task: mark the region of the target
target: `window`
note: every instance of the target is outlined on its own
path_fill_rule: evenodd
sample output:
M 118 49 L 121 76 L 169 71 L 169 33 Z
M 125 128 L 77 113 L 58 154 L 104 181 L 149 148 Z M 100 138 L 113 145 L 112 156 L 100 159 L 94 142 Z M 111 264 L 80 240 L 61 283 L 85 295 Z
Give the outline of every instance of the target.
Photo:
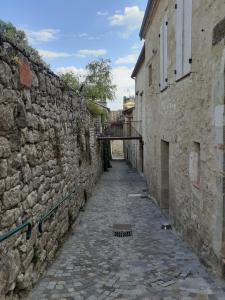
M 152 64 L 150 64 L 148 70 L 149 84 L 150 87 L 152 84 Z
M 161 91 L 165 89 L 167 86 L 168 79 L 167 78 L 167 63 L 168 59 L 167 46 L 167 29 L 168 25 L 167 18 L 165 18 L 162 25 L 161 24 L 160 33 L 160 89 Z
M 196 188 L 200 188 L 200 143 L 194 142 L 193 145 L 192 152 L 190 153 L 189 164 L 189 173 L 190 179 L 192 183 Z
M 176 18 L 176 73 L 176 80 L 178 80 L 191 72 L 192 54 L 192 17 L 192 0 L 177 0 L 176 9 L 177 9 Z

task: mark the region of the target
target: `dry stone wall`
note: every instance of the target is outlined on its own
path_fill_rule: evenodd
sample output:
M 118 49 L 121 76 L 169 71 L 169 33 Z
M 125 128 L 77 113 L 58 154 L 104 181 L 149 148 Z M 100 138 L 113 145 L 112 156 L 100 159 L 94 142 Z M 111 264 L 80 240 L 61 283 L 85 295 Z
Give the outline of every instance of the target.
M 66 89 L 58 77 L 44 67 L 33 62 L 27 57 L 26 52 L 5 41 L 1 41 L 0 50 L 0 236 L 29 220 L 32 225 L 32 234 L 30 239 L 26 241 L 26 233 L 19 233 L 0 243 L 0 300 L 19 299 L 19 295 L 32 286 L 46 267 L 47 263 L 52 260 L 61 243 L 64 236 L 76 218 L 80 209 L 84 204 L 102 170 L 101 155 L 101 147 L 96 141 L 92 119 L 83 100 L 73 91 Z M 43 234 L 38 233 L 38 223 L 41 216 L 47 212 L 63 197 L 72 191 L 73 192 L 43 225 Z

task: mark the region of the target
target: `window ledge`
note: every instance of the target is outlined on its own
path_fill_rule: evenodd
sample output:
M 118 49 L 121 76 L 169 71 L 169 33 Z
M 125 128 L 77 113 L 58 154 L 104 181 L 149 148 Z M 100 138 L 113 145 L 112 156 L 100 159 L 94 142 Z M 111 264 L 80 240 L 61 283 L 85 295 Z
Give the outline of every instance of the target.
M 162 93 L 169 88 L 168 87 L 167 85 L 166 87 L 164 87 L 161 91 L 160 89 L 160 93 Z
M 193 181 L 192 184 L 196 189 L 200 190 L 200 182 Z
M 178 83 L 179 82 L 191 76 L 192 72 L 187 73 L 186 75 L 184 75 L 178 79 L 174 81 Z

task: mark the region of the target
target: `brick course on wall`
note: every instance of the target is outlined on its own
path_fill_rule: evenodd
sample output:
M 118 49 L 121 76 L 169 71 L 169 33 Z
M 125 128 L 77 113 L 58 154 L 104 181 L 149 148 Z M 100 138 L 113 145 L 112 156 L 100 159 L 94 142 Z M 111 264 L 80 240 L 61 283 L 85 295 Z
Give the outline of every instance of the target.
M 66 90 L 58 77 L 44 67 L 33 62 L 21 51 L 8 42 L 1 41 L 0 50 L 0 217 L 0 236 L 28 221 L 32 223 L 32 237 L 26 241 L 26 233 L 18 233 L 0 244 L 0 300 L 18 299 L 23 291 L 30 288 L 38 279 L 48 263 L 52 260 L 65 235 L 76 218 L 80 210 L 90 193 L 102 170 L 101 153 L 101 147 L 96 141 L 93 121 L 83 100 L 73 90 Z M 64 196 L 74 190 L 73 195 L 69 197 L 43 225 L 43 234 L 38 233 L 38 224 L 41 216 L 47 212 Z

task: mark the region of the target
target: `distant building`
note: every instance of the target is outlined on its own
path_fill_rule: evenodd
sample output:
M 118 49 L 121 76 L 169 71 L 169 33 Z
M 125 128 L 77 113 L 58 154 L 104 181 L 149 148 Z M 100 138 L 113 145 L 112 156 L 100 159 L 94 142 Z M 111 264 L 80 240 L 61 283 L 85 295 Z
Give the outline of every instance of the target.
M 123 121 L 124 117 L 123 115 L 123 111 L 121 110 L 117 110 L 115 111 L 111 111 L 110 114 L 110 122 L 114 122 Z
M 111 143 L 111 149 L 112 159 L 124 159 L 124 152 L 123 141 L 121 140 L 112 140 Z M 124 123 L 124 118 L 123 111 L 121 110 L 117 110 L 115 111 L 111 111 L 110 114 L 110 123 L 113 124 L 121 123 L 121 128 L 123 127 L 122 123 Z
M 123 110 L 125 110 L 131 108 L 135 106 L 135 102 L 134 97 L 128 97 L 124 96 L 123 101 Z

